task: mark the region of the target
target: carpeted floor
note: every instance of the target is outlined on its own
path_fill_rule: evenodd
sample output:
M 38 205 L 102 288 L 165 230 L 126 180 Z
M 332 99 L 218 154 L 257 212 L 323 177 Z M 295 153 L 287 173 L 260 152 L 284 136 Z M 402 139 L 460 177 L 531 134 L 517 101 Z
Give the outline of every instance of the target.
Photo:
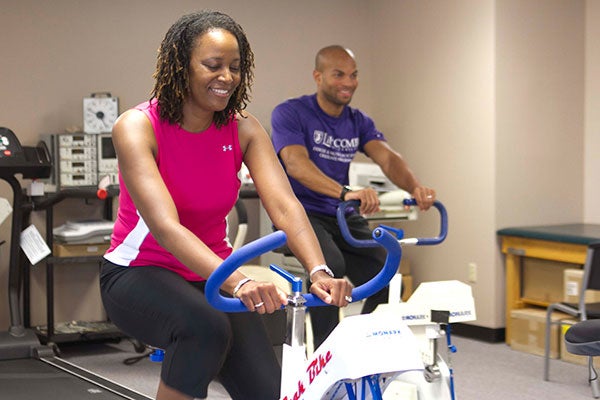
M 451 360 L 454 371 L 456 398 L 460 400 L 470 400 L 503 399 L 534 400 L 592 399 L 591 391 L 587 382 L 587 367 L 556 360 L 551 361 L 550 382 L 544 382 L 542 378 L 543 358 L 538 356 L 512 350 L 509 346 L 503 343 L 492 344 L 454 336 L 453 341 L 457 349 Z M 152 397 L 154 397 L 159 377 L 160 364 L 156 364 L 145 358 L 131 365 L 126 365 L 122 362 L 127 358 L 138 356 L 129 342 L 125 340 L 117 344 L 86 344 L 61 348 L 63 357 L 91 371 Z M 230 399 L 220 385 L 216 383 L 210 386 L 209 399 Z

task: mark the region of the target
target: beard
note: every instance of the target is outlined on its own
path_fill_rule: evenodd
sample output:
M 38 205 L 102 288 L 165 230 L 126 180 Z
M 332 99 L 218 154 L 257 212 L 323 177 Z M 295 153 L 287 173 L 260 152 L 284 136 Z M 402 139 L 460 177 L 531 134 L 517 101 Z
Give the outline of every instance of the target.
M 349 105 L 352 99 L 352 95 L 347 98 L 346 97 L 342 98 L 337 97 L 335 92 L 328 91 L 324 91 L 323 94 L 325 99 L 329 102 L 336 105 L 340 106 L 344 106 Z

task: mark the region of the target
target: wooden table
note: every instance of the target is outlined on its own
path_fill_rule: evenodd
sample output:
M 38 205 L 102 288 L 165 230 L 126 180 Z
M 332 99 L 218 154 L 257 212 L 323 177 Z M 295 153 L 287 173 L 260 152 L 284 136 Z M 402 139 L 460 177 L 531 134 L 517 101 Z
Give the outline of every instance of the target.
M 496 231 L 501 239 L 502 251 L 505 255 L 506 281 L 506 342 L 510 344 L 510 318 L 512 310 L 523 308 L 529 305 L 548 306 L 547 302 L 543 304 L 538 301 L 530 301 L 522 297 L 522 262 L 524 257 L 528 257 L 584 265 L 588 246 L 592 243 L 600 242 L 600 224 L 564 224 L 557 225 L 506 228 Z

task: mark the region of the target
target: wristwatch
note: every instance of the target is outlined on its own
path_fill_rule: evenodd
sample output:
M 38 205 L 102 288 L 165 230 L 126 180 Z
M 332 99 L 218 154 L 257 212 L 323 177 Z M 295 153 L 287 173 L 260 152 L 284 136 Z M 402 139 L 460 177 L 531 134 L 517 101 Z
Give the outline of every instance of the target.
M 316 266 L 310 271 L 309 278 L 309 279 L 312 283 L 312 276 L 317 272 L 322 271 L 326 273 L 331 277 L 334 278 L 334 274 L 328 266 L 324 264 Z
M 342 201 L 345 201 L 345 197 L 348 192 L 352 191 L 351 187 L 347 185 L 343 185 L 345 186 L 342 186 L 342 190 L 339 198 L 341 202 Z

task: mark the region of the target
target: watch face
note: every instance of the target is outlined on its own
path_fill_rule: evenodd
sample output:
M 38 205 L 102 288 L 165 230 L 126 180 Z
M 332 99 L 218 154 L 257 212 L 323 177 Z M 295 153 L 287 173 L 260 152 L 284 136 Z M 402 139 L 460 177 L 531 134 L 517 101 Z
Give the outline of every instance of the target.
M 118 99 L 115 97 L 89 97 L 83 99 L 83 107 L 84 129 L 84 133 L 108 133 L 112 131 L 112 127 L 118 116 Z

